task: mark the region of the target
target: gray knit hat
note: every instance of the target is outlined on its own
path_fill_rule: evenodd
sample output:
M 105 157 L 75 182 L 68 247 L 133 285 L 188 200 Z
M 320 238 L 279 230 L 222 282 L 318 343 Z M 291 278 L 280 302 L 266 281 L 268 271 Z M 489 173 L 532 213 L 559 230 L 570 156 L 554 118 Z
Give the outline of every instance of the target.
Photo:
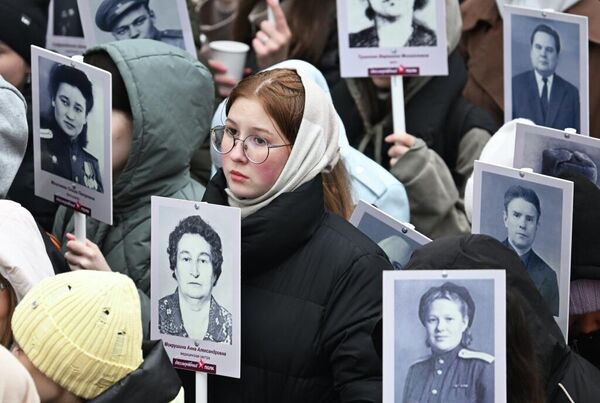
M 28 131 L 26 115 L 26 101 L 18 90 L 0 76 L 0 199 L 5 198 L 21 163 L 25 152 L 28 136 Z
M 569 313 L 573 315 L 582 314 L 600 311 L 600 280 L 579 279 L 571 282 L 570 287 L 570 304 Z

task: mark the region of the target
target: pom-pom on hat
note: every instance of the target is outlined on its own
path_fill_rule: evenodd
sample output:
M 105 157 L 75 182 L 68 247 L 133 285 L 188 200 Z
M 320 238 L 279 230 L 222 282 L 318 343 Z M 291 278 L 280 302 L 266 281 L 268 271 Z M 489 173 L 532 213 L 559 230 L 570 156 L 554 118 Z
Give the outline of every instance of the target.
M 47 22 L 48 16 L 49 0 L 2 0 L 0 3 L 0 41 L 6 44 L 17 53 L 31 66 L 30 49 L 30 45 L 45 47 Z
M 118 273 L 81 270 L 62 274 L 43 280 L 30 291 L 16 308 L 12 318 L 12 327 L 15 340 L 36 368 L 59 385 L 74 394 L 85 399 L 93 399 L 133 371 L 142 363 L 142 330 L 139 297 L 133 281 L 126 276 Z
M 570 302 L 569 313 L 574 315 L 600 311 L 600 280 L 590 280 L 584 279 L 582 280 L 575 280 L 570 283 Z

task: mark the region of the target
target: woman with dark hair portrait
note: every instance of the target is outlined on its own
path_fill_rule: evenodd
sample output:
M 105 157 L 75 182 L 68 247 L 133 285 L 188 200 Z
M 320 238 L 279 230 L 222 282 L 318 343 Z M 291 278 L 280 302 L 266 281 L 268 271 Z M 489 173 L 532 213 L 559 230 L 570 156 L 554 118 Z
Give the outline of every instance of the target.
M 87 122 L 88 116 L 94 105 L 92 84 L 85 73 L 73 67 L 57 63 L 51 70 L 49 80 L 49 91 L 52 105 L 50 116 L 42 117 L 40 122 L 41 164 L 43 170 L 102 193 L 103 189 L 98 159 L 84 149 L 88 143 L 88 129 Z
M 431 350 L 431 356 L 412 365 L 409 370 L 404 388 L 403 403 L 427 402 L 431 398 L 436 401 L 449 402 L 475 401 L 479 403 L 494 403 L 494 357 L 488 354 L 467 349 L 472 340 L 471 329 L 475 312 L 475 304 L 467 288 L 448 282 L 438 287 L 432 287 L 421 297 L 419 305 L 419 318 L 427 333 L 425 343 Z
M 367 6 L 365 13 L 367 18 L 373 22 L 372 26 L 356 33 L 349 33 L 350 48 L 363 47 L 403 47 L 436 46 L 437 40 L 436 33 L 414 17 L 414 12 L 422 9 L 428 4 L 429 0 L 366 0 Z
M 232 344 L 232 315 L 225 308 L 218 304 L 212 294 L 212 290 L 221 275 L 223 259 L 221 240 L 216 231 L 199 216 L 189 216 L 179 222 L 169 236 L 169 244 L 167 250 L 169 257 L 169 264 L 178 286 L 174 293 L 160 299 L 159 304 L 159 333 L 192 338 L 198 340 L 202 340 Z

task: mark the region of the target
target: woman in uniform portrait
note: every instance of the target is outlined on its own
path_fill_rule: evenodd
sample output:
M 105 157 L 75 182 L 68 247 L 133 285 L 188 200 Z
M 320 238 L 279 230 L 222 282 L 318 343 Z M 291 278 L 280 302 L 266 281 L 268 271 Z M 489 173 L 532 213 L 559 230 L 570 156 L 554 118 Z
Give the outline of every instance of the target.
M 86 150 L 88 143 L 88 129 L 87 120 L 94 103 L 92 84 L 85 73 L 73 67 L 57 63 L 50 72 L 49 83 L 49 89 L 51 104 L 50 116 L 42 117 L 40 122 L 41 166 L 43 170 L 102 193 L 103 189 L 98 159 Z
M 373 25 L 358 32 L 349 34 L 349 44 L 350 48 L 373 47 L 405 47 L 428 46 L 436 46 L 437 40 L 435 32 L 429 28 L 425 24 L 414 18 L 414 12 L 422 9 L 428 4 L 429 0 L 366 0 L 367 4 L 365 14 L 368 19 L 373 21 Z
M 452 403 L 469 402 L 494 403 L 494 357 L 488 354 L 467 349 L 472 340 L 471 329 L 475 312 L 475 304 L 467 288 L 447 282 L 438 287 L 432 287 L 421 297 L 419 307 L 419 318 L 426 330 L 426 344 L 431 350 L 430 356 L 412 365 L 409 369 L 405 384 L 403 398 L 404 403 L 428 402 L 430 401 Z
M 231 344 L 232 340 L 232 314 L 217 302 L 212 294 L 213 288 L 217 283 L 222 271 L 223 256 L 221 239 L 217 232 L 198 215 L 182 219 L 169 236 L 168 251 L 170 268 L 178 285 L 174 293 L 159 299 L 159 333 L 192 338 L 198 340 L 203 340 Z

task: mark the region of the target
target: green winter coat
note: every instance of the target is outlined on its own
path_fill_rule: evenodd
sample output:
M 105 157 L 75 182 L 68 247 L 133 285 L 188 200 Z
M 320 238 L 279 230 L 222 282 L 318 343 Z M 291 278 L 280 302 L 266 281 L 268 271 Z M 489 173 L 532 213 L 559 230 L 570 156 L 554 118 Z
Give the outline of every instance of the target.
M 133 144 L 127 164 L 113 184 L 113 227 L 88 217 L 87 222 L 87 238 L 98 245 L 113 271 L 121 272 L 132 278 L 139 289 L 148 296 L 150 291 L 150 252 L 151 216 L 150 199 L 152 195 L 189 200 L 201 200 L 204 192 L 204 187 L 190 178 L 189 166 L 192 155 L 208 135 L 213 110 L 214 94 L 212 76 L 207 68 L 184 51 L 153 40 L 128 40 L 105 44 L 91 49 L 86 53 L 107 52 L 115 63 L 123 78 L 130 101 L 133 118 Z M 74 232 L 72 211 L 64 207 L 60 207 L 55 218 L 53 233 L 61 240 L 64 252 L 66 243 L 66 232 Z M 148 299 L 141 295 L 143 316 L 150 314 Z

